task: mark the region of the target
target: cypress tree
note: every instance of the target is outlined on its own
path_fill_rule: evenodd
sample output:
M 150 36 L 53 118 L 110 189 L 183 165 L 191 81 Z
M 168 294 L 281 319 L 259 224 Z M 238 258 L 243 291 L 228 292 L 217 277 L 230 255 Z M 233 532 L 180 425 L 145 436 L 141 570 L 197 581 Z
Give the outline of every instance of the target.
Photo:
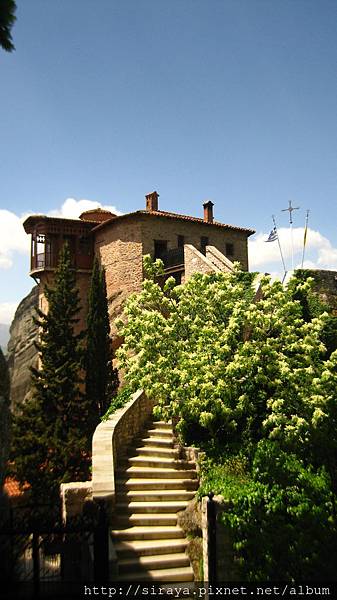
M 0 5 L 0 46 L 6 51 L 10 52 L 16 49 L 15 48 L 12 41 L 11 30 L 16 20 L 15 11 L 16 13 L 16 2 L 13 0 L 1 0 Z
M 106 287 L 105 272 L 100 266 L 97 258 L 95 258 L 88 301 L 87 334 L 86 363 L 86 394 L 93 411 L 93 427 L 96 426 L 100 419 L 105 413 L 109 406 L 112 398 L 118 387 L 118 375 L 117 370 L 112 367 L 112 354 L 110 334 L 110 327 Z
M 74 271 L 71 267 L 71 260 L 69 248 L 66 244 L 61 251 L 53 287 L 45 286 L 45 293 L 49 306 L 47 315 L 37 308 L 36 322 L 40 329 L 40 339 L 37 345 L 40 359 L 40 369 L 32 369 L 33 389 L 32 397 L 23 405 L 20 413 L 14 418 L 13 433 L 14 440 L 13 457 L 15 464 L 15 474 L 21 483 L 29 482 L 33 496 L 44 497 L 58 494 L 59 483 L 75 480 L 79 481 L 87 479 L 89 474 L 89 450 L 91 446 L 90 425 L 90 411 L 86 397 L 81 390 L 83 386 L 83 332 L 76 333 L 80 306 Z
M 4 482 L 6 462 L 8 457 L 9 446 L 10 424 L 9 395 L 10 386 L 9 379 L 9 375 L 7 363 L 0 346 L 0 493 Z

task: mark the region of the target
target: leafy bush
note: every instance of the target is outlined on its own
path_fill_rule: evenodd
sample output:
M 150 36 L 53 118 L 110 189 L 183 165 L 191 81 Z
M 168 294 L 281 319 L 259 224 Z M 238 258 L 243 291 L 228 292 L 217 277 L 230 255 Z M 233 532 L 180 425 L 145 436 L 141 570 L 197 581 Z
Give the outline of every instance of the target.
M 236 488 L 236 493 L 231 495 L 231 507 L 223 517 L 224 522 L 231 527 L 234 539 L 234 548 L 240 560 L 244 578 L 251 581 L 272 580 L 276 581 L 331 580 L 335 579 L 335 569 L 337 554 L 333 495 L 331 491 L 329 478 L 323 468 L 317 471 L 307 466 L 293 454 L 284 453 L 275 442 L 263 441 L 258 445 L 253 464 L 252 479 L 244 486 Z
M 263 436 L 276 436 L 289 434 L 288 413 L 281 408 L 286 405 L 293 415 L 304 414 L 306 424 L 309 420 L 311 407 L 307 407 L 307 398 L 311 393 L 313 379 L 321 375 L 324 347 L 319 338 L 327 316 L 323 314 L 307 323 L 303 318 L 300 301 L 293 301 L 292 293 L 285 291 L 280 282 L 270 283 L 268 278 L 261 279 L 262 297 L 257 303 L 250 278 L 236 267 L 234 273 L 197 274 L 182 286 L 177 286 L 173 278 L 169 278 L 162 290 L 153 279 L 144 280 L 142 292 L 129 298 L 125 311 L 128 321 L 119 325 L 125 342 L 117 354 L 121 365 L 125 369 L 126 379 L 135 389 L 140 388 L 157 401 L 156 416 L 164 419 L 179 416 L 178 430 L 187 443 L 194 442 L 206 448 L 211 438 L 213 445 L 237 453 L 243 444 L 248 450 Z M 290 424 L 294 443 L 307 434 L 294 418 Z M 306 289 L 310 284 L 302 283 L 301 290 Z
M 271 284 L 268 277 L 262 277 L 260 293 L 257 299 L 250 274 L 243 275 L 237 266 L 232 273 L 196 274 L 183 286 L 177 286 L 173 278 L 169 278 L 162 289 L 155 282 L 156 265 L 151 266 L 151 278 L 144 282 L 142 292 L 131 297 L 126 307 L 127 322 L 120 325 L 125 342 L 117 355 L 132 389 L 143 388 L 148 396 L 157 399 L 156 415 L 164 419 L 179 417 L 178 430 L 184 442 L 201 446 L 207 455 L 202 464 L 202 480 L 199 497 L 211 491 L 222 494 L 229 504 L 224 520 L 232 535 L 243 578 L 250 580 L 293 580 L 333 578 L 336 553 L 337 444 L 335 435 L 337 424 L 337 351 L 329 357 L 323 341 L 331 318 L 311 295 L 311 281 L 304 278 L 293 281 L 286 290 L 279 281 Z
M 250 476 L 248 469 L 247 460 L 242 456 L 233 456 L 223 460 L 223 462 L 219 464 L 216 460 L 205 457 L 200 461 L 201 475 L 201 482 L 197 494 L 199 499 L 211 492 L 215 494 L 221 495 L 230 502 L 239 495 L 249 486 Z
M 110 405 L 104 416 L 102 417 L 102 421 L 106 420 L 118 409 L 123 407 L 131 398 L 134 391 L 131 386 L 126 384 L 118 392 L 118 393 L 114 396 Z

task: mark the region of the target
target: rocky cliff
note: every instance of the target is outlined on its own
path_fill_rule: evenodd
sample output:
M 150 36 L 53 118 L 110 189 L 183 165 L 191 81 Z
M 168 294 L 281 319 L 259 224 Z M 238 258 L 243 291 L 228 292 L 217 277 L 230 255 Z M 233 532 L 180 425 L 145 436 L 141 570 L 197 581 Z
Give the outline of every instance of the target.
M 3 352 L 6 354 L 7 350 L 7 345 L 9 338 L 9 325 L 0 323 L 0 346 Z
M 38 330 L 32 319 L 35 314 L 35 308 L 38 304 L 38 286 L 34 286 L 30 293 L 22 300 L 17 309 L 12 323 L 10 329 L 10 339 L 8 345 L 8 353 L 7 357 L 10 374 L 11 388 L 10 395 L 11 407 L 13 411 L 25 398 L 30 389 L 31 378 L 30 367 L 37 364 L 37 351 L 33 342 L 37 340 Z

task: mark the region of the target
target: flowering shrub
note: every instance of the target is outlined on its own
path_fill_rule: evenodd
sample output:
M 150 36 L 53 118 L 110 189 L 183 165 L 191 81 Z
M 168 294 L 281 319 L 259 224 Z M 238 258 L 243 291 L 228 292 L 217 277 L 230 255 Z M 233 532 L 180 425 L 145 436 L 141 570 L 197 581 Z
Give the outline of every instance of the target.
M 322 341 L 329 316 L 318 309 L 312 316 L 302 308 L 310 296 L 310 280 L 294 282 L 285 290 L 280 282 L 271 283 L 267 276 L 261 279 L 258 299 L 253 284 L 254 275 L 242 272 L 236 264 L 233 273 L 196 274 L 184 285 L 177 285 L 171 276 L 161 288 L 156 282 L 156 274 L 162 273 L 162 263 L 152 264 L 147 257 L 145 264 L 149 273 L 141 292 L 130 297 L 125 308 L 126 321 L 119 324 L 125 342 L 117 354 L 130 389 L 143 388 L 148 396 L 156 399 L 155 416 L 164 419 L 179 417 L 178 430 L 185 443 L 201 446 L 208 457 L 203 466 L 203 490 L 223 493 L 231 502 L 225 521 L 233 531 L 237 559 L 241 562 L 243 575 L 249 579 L 313 577 L 320 564 L 325 560 L 325 566 L 319 573 L 333 574 L 331 559 L 336 542 L 337 443 L 335 434 L 337 423 L 337 351 L 326 361 L 326 349 Z M 244 465 L 244 472 L 236 473 L 228 465 L 239 455 L 238 464 Z

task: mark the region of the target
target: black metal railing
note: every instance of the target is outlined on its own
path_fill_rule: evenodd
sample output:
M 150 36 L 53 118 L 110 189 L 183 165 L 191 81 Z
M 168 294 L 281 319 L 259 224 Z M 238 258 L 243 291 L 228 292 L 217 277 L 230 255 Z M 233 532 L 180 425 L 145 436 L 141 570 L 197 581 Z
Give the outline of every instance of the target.
M 184 247 L 178 247 L 176 248 L 170 249 L 165 252 L 161 253 L 162 254 L 158 257 L 163 261 L 165 269 L 184 265 Z
M 70 523 L 63 523 L 54 505 L 30 505 L 9 509 L 7 516 L 0 521 L 0 583 L 10 584 L 13 594 L 9 598 L 44 598 L 47 590 L 51 598 L 63 598 L 74 597 L 64 592 L 64 586 L 73 581 L 109 581 L 109 527 L 107 507 L 104 501 L 88 503 L 87 509 L 82 515 L 71 519 Z M 14 595 L 19 588 L 21 595 Z M 55 594 L 62 591 L 59 595 Z

